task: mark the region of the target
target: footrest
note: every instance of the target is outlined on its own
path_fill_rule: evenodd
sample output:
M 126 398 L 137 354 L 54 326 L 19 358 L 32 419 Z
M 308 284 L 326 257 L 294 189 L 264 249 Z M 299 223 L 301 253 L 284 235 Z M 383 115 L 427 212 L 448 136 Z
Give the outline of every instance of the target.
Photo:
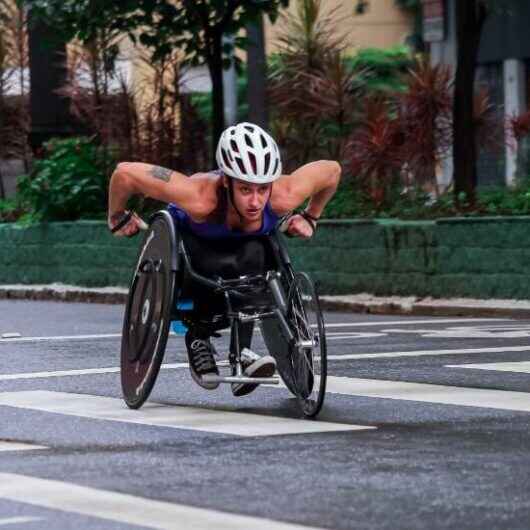
M 207 375 L 202 376 L 202 381 L 209 383 L 241 383 L 278 385 L 280 383 L 280 379 L 278 376 L 258 378 L 260 377 L 231 376 Z

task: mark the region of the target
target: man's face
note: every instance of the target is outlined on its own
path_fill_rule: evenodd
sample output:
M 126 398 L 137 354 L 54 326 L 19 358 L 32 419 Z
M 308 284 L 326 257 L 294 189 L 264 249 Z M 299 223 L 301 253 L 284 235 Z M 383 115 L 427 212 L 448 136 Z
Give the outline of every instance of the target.
M 264 184 L 253 184 L 235 179 L 233 179 L 233 198 L 237 209 L 243 218 L 247 221 L 251 222 L 260 219 L 267 202 L 270 197 L 272 187 L 272 183 Z

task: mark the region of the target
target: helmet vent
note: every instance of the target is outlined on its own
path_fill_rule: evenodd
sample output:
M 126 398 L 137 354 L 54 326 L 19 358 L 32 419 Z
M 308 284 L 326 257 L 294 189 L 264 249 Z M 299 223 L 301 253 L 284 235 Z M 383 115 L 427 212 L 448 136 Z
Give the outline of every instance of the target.
M 223 160 L 225 164 L 228 168 L 232 168 L 232 164 L 230 162 L 228 158 L 227 152 L 223 149 L 221 151 Z
M 257 164 L 255 155 L 253 153 L 249 153 L 249 159 L 251 163 L 252 169 L 252 170 L 255 174 L 257 171 Z
M 269 153 L 267 153 L 264 158 L 264 173 L 267 174 L 270 166 L 270 162 L 271 154 Z
M 246 134 L 243 136 L 245 137 L 245 141 L 247 145 L 248 146 L 252 148 L 253 146 L 254 148 L 251 138 Z
M 230 143 L 231 147 L 234 152 L 239 153 L 239 149 L 235 140 L 231 140 Z
M 252 133 L 254 132 L 254 128 L 251 126 L 249 126 L 245 125 L 244 128 L 250 132 Z
M 265 148 L 267 147 L 267 143 L 265 137 L 262 135 L 260 135 L 261 143 L 262 143 L 262 147 Z
M 277 172 L 279 164 L 279 159 L 276 159 L 276 160 L 273 173 L 275 174 Z
M 242 161 L 239 157 L 235 157 L 235 161 L 236 161 L 242 174 L 246 175 L 247 173 L 247 172 Z

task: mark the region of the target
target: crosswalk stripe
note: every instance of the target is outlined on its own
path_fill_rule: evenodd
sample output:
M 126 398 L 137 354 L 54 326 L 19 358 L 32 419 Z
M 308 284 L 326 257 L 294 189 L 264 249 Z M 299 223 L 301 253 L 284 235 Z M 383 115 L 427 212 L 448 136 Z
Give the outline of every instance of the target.
M 26 443 L 7 441 L 0 441 L 0 452 L 15 451 L 39 450 L 48 449 L 48 447 L 37 445 Z
M 108 367 L 106 368 L 96 368 L 78 369 L 57 371 L 37 372 L 31 372 L 8 374 L 0 374 L 0 381 L 5 381 L 25 379 L 51 378 L 56 377 L 63 377 L 85 375 L 93 375 L 115 373 L 120 372 L 120 367 Z M 162 365 L 162 369 L 182 368 L 190 366 L 187 363 L 167 363 Z
M 496 347 L 474 348 L 454 349 L 432 350 L 421 350 L 401 351 L 383 352 L 336 355 L 328 355 L 328 360 L 339 361 L 366 359 L 389 358 L 425 356 L 450 355 L 460 355 L 480 353 L 524 352 L 530 352 L 530 346 L 527 345 L 523 346 L 506 346 Z
M 494 363 L 472 364 L 450 365 L 446 365 L 446 367 L 451 368 L 461 368 L 476 369 L 496 371 L 502 371 L 524 373 L 530 373 L 530 361 L 521 361 L 519 362 L 506 362 Z M 529 387 L 530 390 L 530 384 Z
M 530 393 L 465 387 L 448 386 L 431 384 L 396 381 L 350 378 L 327 376 L 327 390 L 331 393 L 353 396 L 369 397 L 440 404 L 464 406 L 526 412 L 530 412 Z
M 48 391 L 21 391 L 0 393 L 0 405 L 89 418 L 172 428 L 252 437 L 327 432 L 368 430 L 376 427 L 287 418 L 221 410 L 212 410 L 198 407 L 170 406 L 152 402 L 145 404 L 141 410 L 129 410 L 121 399 L 89 395 Z
M 243 515 L 234 514 L 144 498 L 127 494 L 120 493 L 53 480 L 36 478 L 18 474 L 0 473 L 0 498 L 33 505 L 49 509 L 59 510 L 91 517 L 95 517 L 122 523 L 157 529 L 183 528 L 197 530 L 282 530 L 310 530 L 315 528 Z
M 0 519 L 0 526 L 5 526 L 13 524 L 21 524 L 31 522 L 41 521 L 43 519 L 39 517 L 21 516 L 19 517 L 15 517 Z

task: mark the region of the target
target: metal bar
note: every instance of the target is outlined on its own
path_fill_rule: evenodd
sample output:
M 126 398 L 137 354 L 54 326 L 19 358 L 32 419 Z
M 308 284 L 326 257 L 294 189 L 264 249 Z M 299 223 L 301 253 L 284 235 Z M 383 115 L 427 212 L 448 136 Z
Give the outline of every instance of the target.
M 278 385 L 280 382 L 279 376 L 275 376 L 267 378 L 252 377 L 238 376 L 227 376 L 207 375 L 202 376 L 202 381 L 210 383 L 239 383 L 262 384 L 269 384 Z

